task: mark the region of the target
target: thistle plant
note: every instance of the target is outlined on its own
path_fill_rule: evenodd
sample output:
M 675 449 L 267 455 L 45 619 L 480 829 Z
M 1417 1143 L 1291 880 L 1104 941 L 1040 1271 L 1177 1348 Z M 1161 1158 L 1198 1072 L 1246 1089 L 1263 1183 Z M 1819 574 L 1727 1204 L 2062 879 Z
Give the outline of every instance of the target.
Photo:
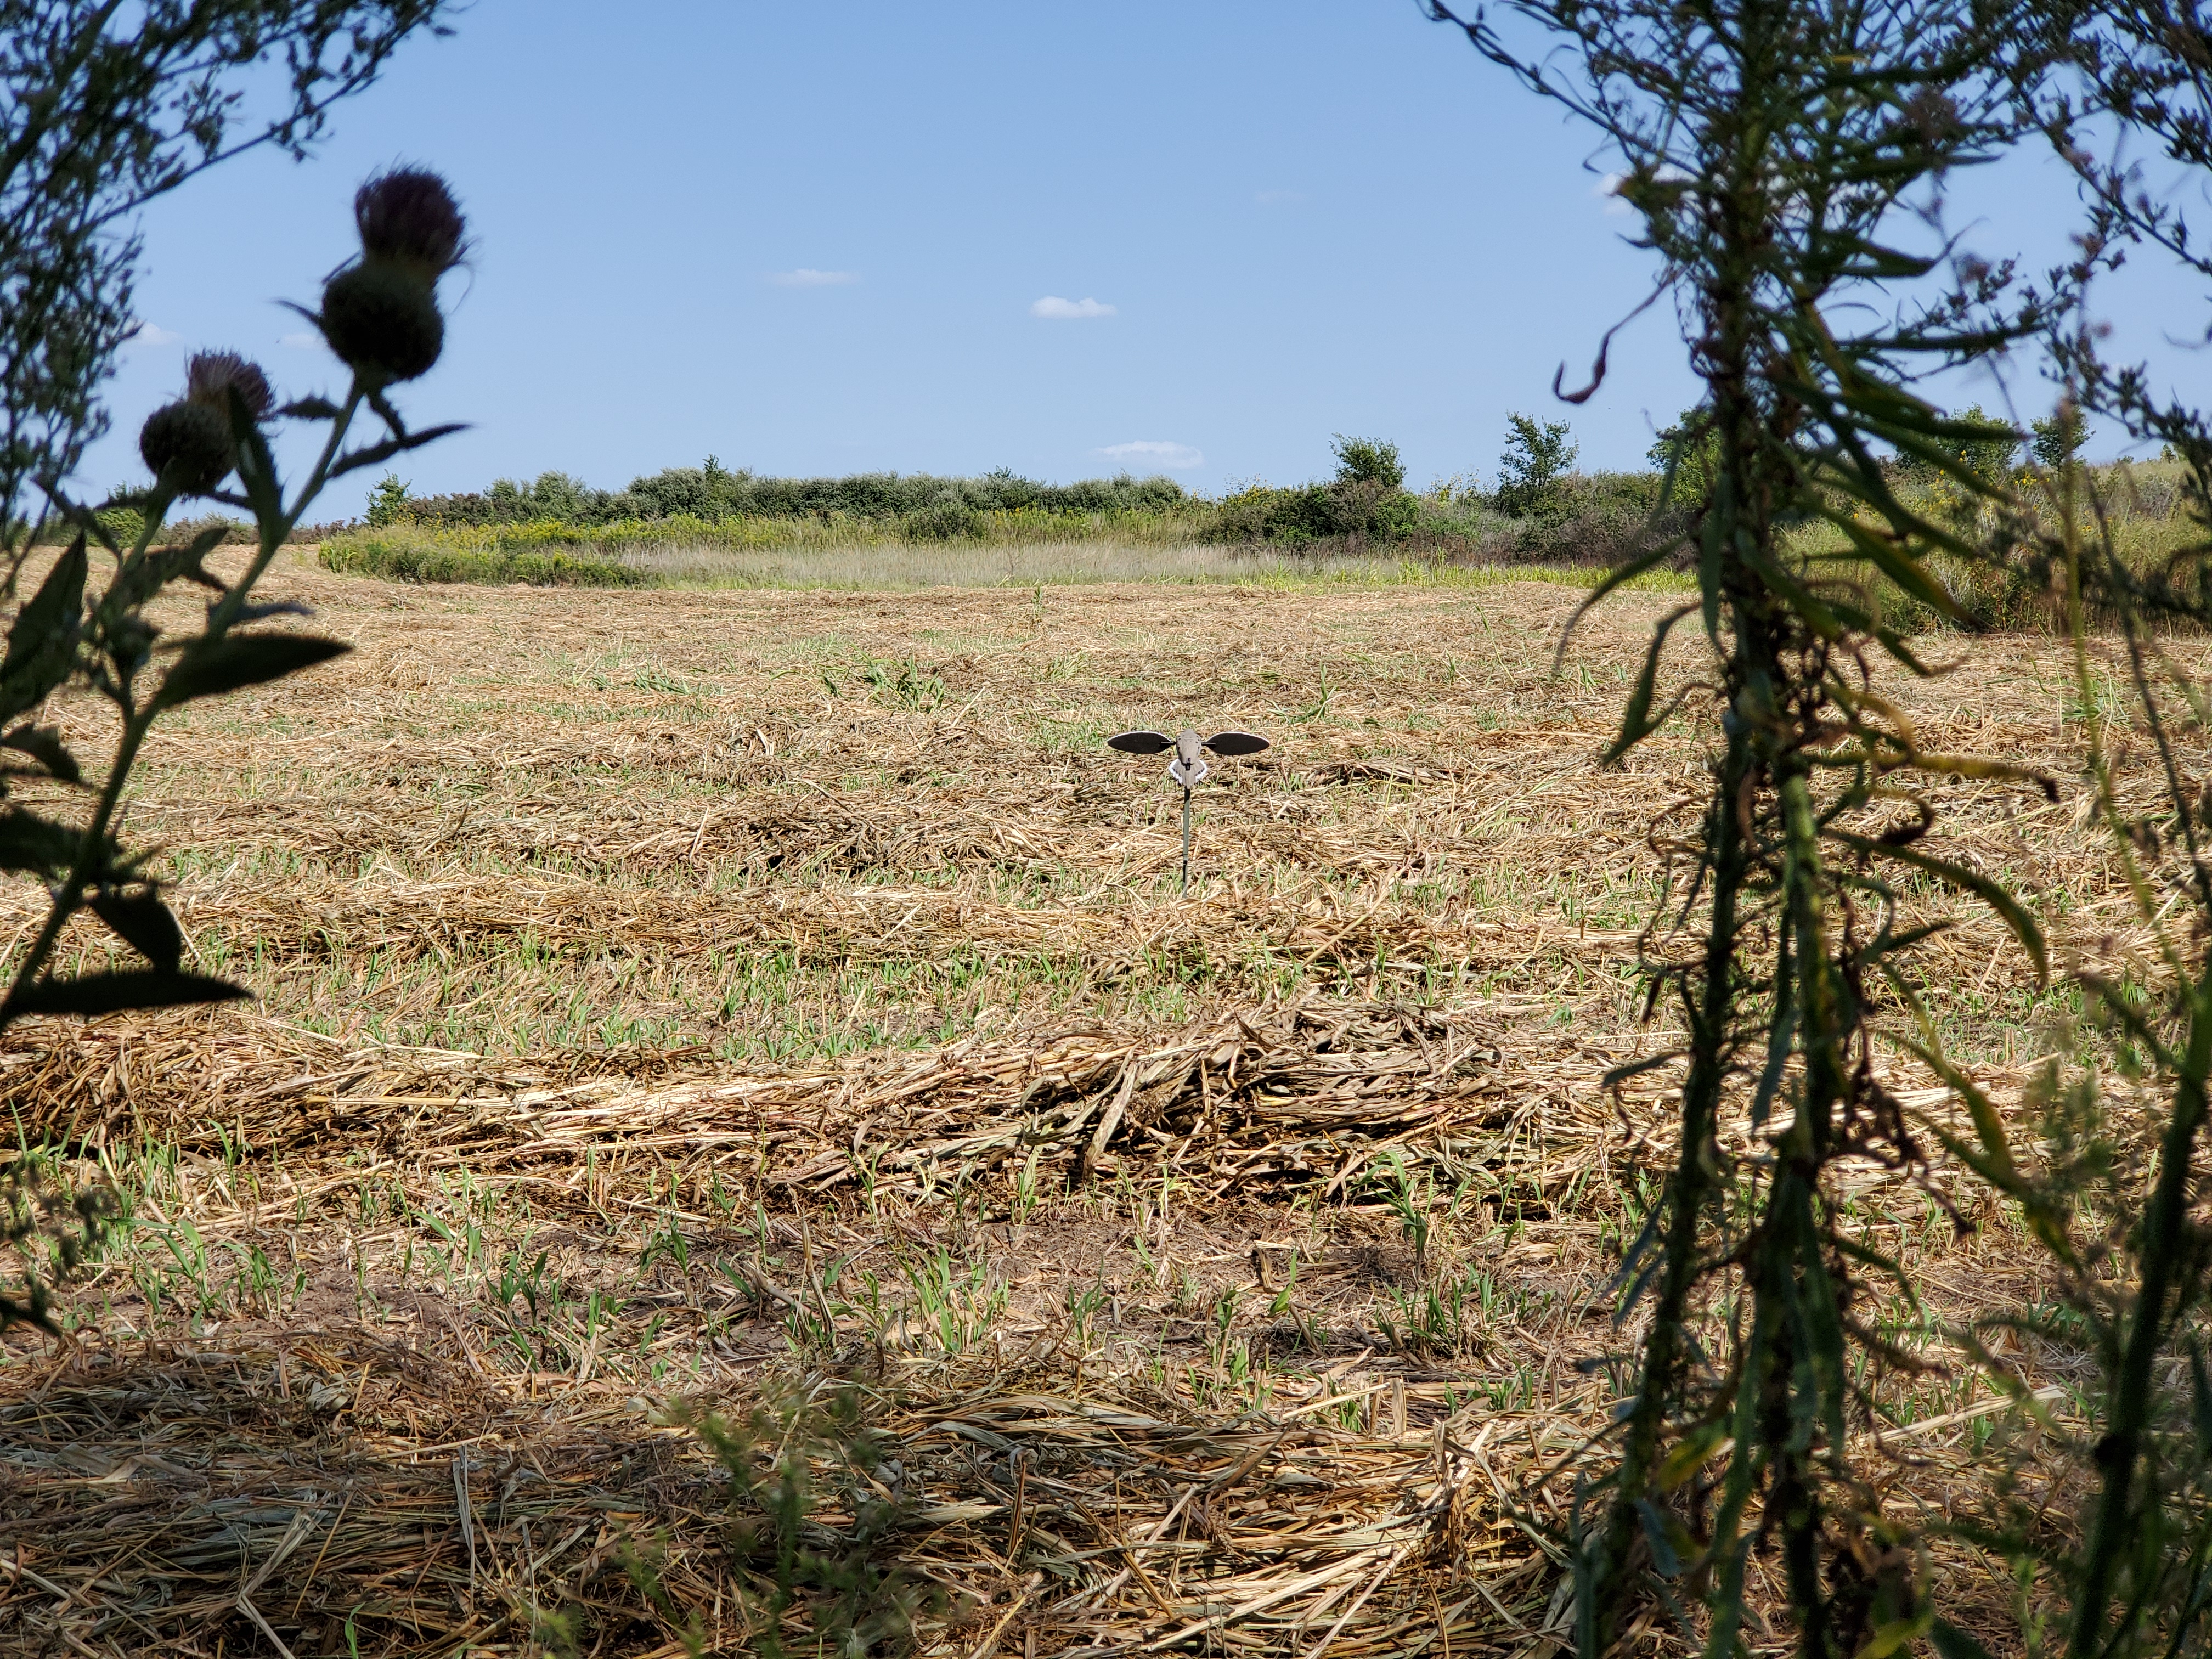
M 2117 549 L 2108 501 L 2069 447 L 2040 473 L 2051 509 L 2039 550 L 2063 596 L 2094 812 L 2136 923 L 2149 939 L 2150 970 L 2076 969 L 2088 1011 L 2110 1036 L 2117 1077 L 2062 1079 L 2054 1063 L 2039 1091 L 2095 1136 L 2103 1191 L 2084 1194 L 2081 1175 L 2062 1162 L 2033 1181 L 2021 1173 L 2031 1164 L 1994 1138 L 1981 1148 L 1990 1172 L 2028 1212 L 2091 1340 L 2103 1374 L 2088 1436 L 2075 1449 L 2095 1471 L 2077 1550 L 2044 1561 L 2072 1591 L 2066 1632 L 2071 1659 L 2202 1650 L 2212 1595 L 2212 1241 L 2203 1223 L 2203 1141 L 2212 1108 L 2212 780 L 2201 770 L 2203 738 L 2212 729 L 2212 682 L 2177 647 L 2176 634 L 2212 627 L 2212 528 L 2203 452 L 2193 468 L 2192 539 L 2149 571 L 2137 570 Z M 2150 797 L 2123 782 L 2114 749 L 2139 739 L 2153 757 Z M 2123 691 L 2118 714 L 2127 728 L 2116 744 L 2100 689 L 2108 653 Z M 2018 1526 L 2002 1540 L 2018 1559 L 2053 1554 L 2027 1547 L 2033 1524 Z M 2105 640 L 2091 641 L 2091 615 L 2106 623 Z
M 1628 1601 L 1659 1579 L 1692 1640 L 1717 1659 L 1741 1651 L 1751 1553 L 1772 1547 L 1797 1648 L 1808 1659 L 1888 1652 L 1939 1628 L 1912 1565 L 1911 1525 L 1883 1512 L 1880 1482 L 1853 1463 L 1849 1441 L 1900 1357 L 1865 1321 L 1870 1281 L 1910 1279 L 1851 1233 L 1833 1176 L 1847 1158 L 1913 1170 L 1924 1154 L 1883 1075 L 1880 1013 L 1886 1000 L 1912 1000 L 1911 949 L 1948 924 L 1909 896 L 1929 884 L 1974 895 L 1996 911 L 2040 972 L 2045 948 L 2032 918 L 1993 882 L 1920 846 L 1936 815 L 1920 781 L 1949 775 L 2050 786 L 2020 769 L 1929 751 L 1877 678 L 1929 670 L 1881 605 L 1881 583 L 1940 616 L 1961 616 L 1928 559 L 1980 550 L 1893 492 L 1885 452 L 1990 491 L 1956 456 L 1988 430 L 1948 421 L 1912 389 L 1917 374 L 1992 352 L 2039 328 L 2050 303 L 2003 266 L 1967 259 L 1941 227 L 1948 175 L 1992 157 L 2028 128 L 2015 91 L 2042 71 L 2044 36 L 2032 7 L 1902 0 L 1876 7 L 1803 0 L 1507 0 L 1467 21 L 1430 0 L 1488 58 L 1590 124 L 1614 154 L 1623 198 L 1659 268 L 1650 300 L 1674 299 L 1705 398 L 1684 428 L 1704 477 L 1691 520 L 1698 595 L 1661 618 L 1607 760 L 1619 763 L 1660 728 L 1698 711 L 1708 778 L 1696 823 L 1672 837 L 1669 895 L 1644 942 L 1650 1006 L 1671 1002 L 1686 1033 L 1679 1048 L 1626 1069 L 1674 1068 L 1680 1078 L 1679 1146 L 1664 1196 L 1624 1260 L 1624 1313 L 1646 1330 L 1613 1454 L 1574 1554 L 1580 1648 L 1595 1659 L 1621 1638 Z M 1662 692 L 1667 647 L 1686 623 L 1696 630 L 1686 684 Z M 1591 604 L 1677 551 L 1663 538 L 1597 586 Z M 1827 552 L 1793 532 L 1810 523 L 1833 535 Z
M 223 1000 L 246 995 L 239 987 L 185 969 L 185 936 L 166 902 L 149 853 L 127 848 L 120 834 L 127 786 L 147 740 L 162 715 L 191 702 L 286 678 L 346 652 L 344 641 L 270 623 L 305 612 L 295 602 L 259 600 L 256 590 L 287 538 L 327 484 L 459 429 L 410 429 L 390 397 L 393 386 L 426 373 L 441 352 L 444 325 L 436 286 L 465 253 L 465 223 L 447 187 L 434 173 L 408 168 L 371 179 L 356 197 L 362 251 L 326 283 L 319 308 L 304 311 L 351 375 L 341 400 L 309 396 L 279 405 L 262 369 L 232 352 L 200 353 L 191 361 L 183 394 L 146 417 L 139 447 L 154 481 L 131 499 L 140 526 L 126 544 L 55 479 L 46 483 L 55 521 L 76 532 L 12 619 L 0 675 L 0 870 L 40 881 L 49 896 L 44 921 L 13 963 L 0 1007 L 0 1030 L 30 1014 L 90 1015 Z M 188 500 L 209 500 L 251 514 L 256 541 L 242 571 L 226 575 L 208 568 L 222 526 L 178 544 L 162 533 L 173 507 Z M 86 766 L 58 726 L 38 719 L 52 698 L 75 693 L 104 701 L 114 718 L 114 743 L 103 765 Z M 137 966 L 64 974 L 56 964 L 66 928 L 87 914 L 138 959 Z M 0 1242 L 21 1245 L 52 1224 L 54 1205 L 19 1163 L 0 1201 Z M 279 419 L 324 428 L 315 460 L 295 482 L 281 477 L 268 434 Z M 27 1261 L 22 1297 L 0 1297 L 0 1328 L 18 1319 L 46 1323 L 46 1291 Z M 208 596 L 190 632 L 168 632 L 152 611 L 187 586 Z M 54 1258 L 73 1261 L 95 1243 L 103 1212 L 94 1207 Z
M 2073 1076 L 2052 1060 L 2037 1085 L 2050 1116 L 2045 1141 L 2072 1156 L 2030 1160 L 2005 1143 L 1994 1108 L 1959 1079 L 1983 1127 L 1978 1165 L 2027 1214 L 2102 1373 L 2073 1450 L 2087 1491 L 2075 1537 L 2058 1543 L 2027 1504 L 1984 1536 L 2028 1576 L 2063 1586 L 2069 1601 L 2057 1624 L 2071 1659 L 2203 1653 L 2212 1612 L 2212 1248 L 2203 1211 L 2212 1090 L 2212 789 L 2203 759 L 2212 726 L 2212 683 L 2185 642 L 2212 627 L 2212 417 L 2186 397 L 2161 393 L 2146 365 L 2109 362 L 2085 305 L 2055 319 L 2047 341 L 2050 373 L 2063 389 L 2053 417 L 2037 429 L 2033 494 L 2014 511 L 2012 534 L 2062 601 L 2094 822 L 2105 831 L 2118 889 L 2146 945 L 2143 966 L 2076 967 L 2087 1013 L 2105 1040 L 2084 1043 Z M 2064 27 L 2066 76 L 2025 89 L 2027 106 L 2081 184 L 2092 213 L 2077 246 L 2081 283 L 2138 252 L 2163 252 L 2212 285 L 2212 247 L 2144 170 L 2145 150 L 2197 187 L 2212 175 L 2212 37 L 2202 4 L 2106 0 L 2052 8 Z M 2155 559 L 2124 556 L 2117 541 L 2112 487 L 2079 462 L 2084 416 L 2092 413 L 2180 464 L 2182 506 L 2193 533 Z M 2147 757 L 2148 779 L 2127 775 L 2121 758 L 2130 750 Z
M 439 33 L 442 0 L 0 0 L 0 548 L 15 553 L 32 528 L 43 481 L 69 477 L 108 422 L 100 392 L 122 343 L 138 325 L 132 301 L 140 246 L 131 220 L 144 205 L 242 151 L 269 145 L 301 157 L 321 133 L 333 106 L 374 82 L 403 40 L 421 29 Z

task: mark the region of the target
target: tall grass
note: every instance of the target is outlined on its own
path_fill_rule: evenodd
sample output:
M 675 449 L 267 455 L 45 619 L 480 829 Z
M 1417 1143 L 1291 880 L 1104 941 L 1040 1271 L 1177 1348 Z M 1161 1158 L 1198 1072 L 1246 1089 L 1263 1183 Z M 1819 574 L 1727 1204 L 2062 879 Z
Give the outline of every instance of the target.
M 1845 537 L 1834 525 L 1817 521 L 1784 533 L 1784 544 L 1793 556 L 1819 561 L 1835 573 L 1863 584 L 1887 623 L 1911 634 L 1957 624 L 1984 629 L 2052 631 L 2064 627 L 2062 598 L 2034 573 L 2049 568 L 2049 562 L 2021 557 L 1966 557 L 1938 548 L 1926 550 L 1918 564 L 1958 608 L 1955 620 L 1920 598 L 1905 593 L 1870 564 L 1851 559 Z M 2198 550 L 2202 533 L 2184 509 L 2179 462 L 2122 462 L 2083 470 L 2085 482 L 2099 494 L 2112 556 L 2140 576 Z M 1950 528 L 1975 547 L 2013 546 L 2018 551 L 2061 532 L 2035 480 L 2021 473 L 2011 478 L 2002 503 L 1969 501 L 1948 480 L 1908 485 L 1896 492 L 1906 508 Z
M 333 572 L 410 582 L 696 589 L 1060 586 L 1115 582 L 1308 586 L 1316 584 L 1445 585 L 1479 588 L 1521 580 L 1588 588 L 1605 574 L 1601 567 L 1476 562 L 1214 544 L 1163 545 L 1100 539 L 1001 544 L 784 543 L 747 547 L 671 538 L 600 555 L 463 546 L 444 534 L 410 529 L 334 536 L 319 550 L 320 562 Z M 1638 579 L 1632 588 L 1674 591 L 1687 586 L 1689 578 L 1662 570 Z

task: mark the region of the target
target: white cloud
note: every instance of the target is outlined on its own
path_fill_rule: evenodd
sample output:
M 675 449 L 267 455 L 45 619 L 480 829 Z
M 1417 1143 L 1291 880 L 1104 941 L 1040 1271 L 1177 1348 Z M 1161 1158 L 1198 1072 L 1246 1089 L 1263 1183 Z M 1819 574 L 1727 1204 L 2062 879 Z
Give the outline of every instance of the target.
M 1204 453 L 1193 446 L 1169 441 L 1134 441 L 1103 447 L 1098 453 L 1128 465 L 1142 464 L 1168 470 L 1187 470 L 1204 465 Z
M 1254 199 L 1259 204 L 1267 206 L 1289 204 L 1304 202 L 1306 198 L 1304 192 L 1285 189 L 1270 189 L 1257 192 Z
M 851 285 L 860 282 L 859 274 L 850 271 L 819 270 L 811 268 L 799 268 L 792 270 L 770 274 L 769 281 L 776 285 L 792 288 L 812 288 Z
M 1087 297 L 1078 301 L 1049 295 L 1037 299 L 1030 307 L 1030 315 L 1036 318 L 1059 320 L 1105 318 L 1117 314 L 1117 307 Z
M 278 343 L 286 348 L 298 349 L 310 349 L 321 346 L 324 343 L 321 335 L 309 331 L 303 331 L 286 334 L 279 337 Z
M 143 321 L 137 329 L 126 337 L 125 342 L 125 347 L 166 347 L 180 343 L 184 337 L 181 334 L 159 327 L 149 321 Z

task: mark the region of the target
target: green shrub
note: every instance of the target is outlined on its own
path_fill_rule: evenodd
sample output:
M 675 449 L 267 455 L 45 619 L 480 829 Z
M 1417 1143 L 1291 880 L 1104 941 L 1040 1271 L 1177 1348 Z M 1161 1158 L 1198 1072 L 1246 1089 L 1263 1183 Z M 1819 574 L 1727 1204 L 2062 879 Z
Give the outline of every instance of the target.
M 1299 548 L 1324 541 L 1359 540 L 1393 544 L 1414 532 L 1420 521 L 1420 503 L 1401 488 L 1379 479 L 1351 479 L 1283 489 L 1253 486 L 1218 502 L 1206 526 L 1206 539 L 1231 543 L 1270 542 Z
M 386 472 L 372 489 L 367 506 L 365 521 L 370 528 L 382 528 L 409 517 L 410 486 L 393 473 Z
M 944 509 L 949 504 L 975 514 L 1036 512 L 1060 514 L 1103 513 L 1172 514 L 1196 505 L 1178 483 L 1164 477 L 1138 479 L 1127 474 L 1054 486 L 1020 477 L 1006 469 L 969 478 L 878 473 L 811 480 L 760 477 L 745 470 L 730 471 L 712 456 L 699 468 L 672 468 L 635 480 L 622 492 L 596 489 L 566 474 L 549 471 L 527 485 L 498 479 L 487 491 L 417 498 L 405 501 L 403 514 L 415 523 L 448 529 L 557 520 L 584 527 L 685 517 L 707 523 L 741 518 L 838 519 L 899 524 L 928 514 L 935 523 L 956 523 Z
M 1506 444 L 1499 463 L 1500 483 L 1494 496 L 1499 510 L 1518 518 L 1552 519 L 1562 512 L 1560 484 L 1571 472 L 1579 451 L 1565 422 L 1539 423 L 1528 416 L 1510 414 Z
M 1340 434 L 1334 438 L 1333 451 L 1338 461 L 1337 483 L 1340 485 L 1378 485 L 1390 491 L 1403 491 L 1404 469 L 1396 444 L 1376 440 L 1348 437 Z
M 1661 477 L 1648 473 L 1604 472 L 1588 474 L 1574 473 L 1547 480 L 1534 512 L 1514 519 L 1504 546 L 1493 551 L 1510 562 L 1583 567 L 1610 564 L 1659 540 L 1679 538 L 1686 530 L 1690 514 L 1676 505 L 1660 514 Z
M 1281 489 L 1256 484 L 1221 500 L 1212 521 L 1208 539 L 1231 543 L 1275 542 L 1301 544 L 1332 533 L 1326 486 L 1316 485 Z
M 1340 534 L 1387 542 L 1398 540 L 1413 531 L 1419 515 L 1416 500 L 1396 483 L 1375 479 L 1339 483 L 1330 489 Z
M 221 530 L 221 544 L 252 544 L 257 533 L 253 526 L 228 514 L 210 513 L 190 517 L 166 519 L 161 528 L 159 545 L 185 546 L 209 532 Z M 128 545 L 136 541 L 144 522 L 139 509 L 126 497 L 96 509 L 92 516 L 118 545 Z M 75 537 L 75 528 L 58 520 L 47 527 L 37 539 L 45 545 L 62 544 Z
M 926 543 L 981 538 L 988 526 L 985 514 L 964 502 L 956 492 L 949 489 L 942 493 L 938 500 L 917 511 L 906 514 L 898 522 L 908 538 Z
M 1669 504 L 1692 512 L 1705 506 L 1719 465 L 1718 442 L 1702 405 L 1686 410 L 1673 426 L 1662 429 L 1646 456 L 1662 482 L 1671 465 L 1674 474 L 1668 495 Z
M 2062 402 L 2051 416 L 2031 422 L 2030 448 L 2038 465 L 2054 473 L 2075 461 L 2088 437 L 2080 411 L 2069 402 Z
M 2021 437 L 2014 428 L 1990 416 L 1977 404 L 1948 416 L 1954 422 L 1979 429 L 1979 435 L 1945 441 L 1931 441 L 1929 447 L 1939 450 L 1978 477 L 1991 483 L 2002 483 L 2010 477 L 2019 460 Z M 1940 470 L 1914 457 L 1899 458 L 1894 471 L 1906 482 L 1929 484 L 1942 479 Z
M 522 584 L 552 586 L 636 587 L 647 585 L 647 576 L 635 568 L 607 560 L 579 557 L 566 552 L 465 546 L 403 533 L 346 532 L 323 543 L 319 557 L 325 568 L 337 573 L 421 583 Z
M 672 550 L 684 555 L 895 546 L 909 543 L 978 542 L 992 545 L 1031 545 L 1102 539 L 1139 545 L 1180 546 L 1200 541 L 1206 522 L 1198 511 L 1145 514 L 1125 510 L 1082 514 L 1027 508 L 986 512 L 946 495 L 915 514 L 886 521 L 836 514 L 818 519 L 744 517 L 708 520 L 685 515 L 585 524 L 552 519 L 501 524 L 446 526 L 404 520 L 384 528 L 342 530 L 325 537 L 324 563 L 331 569 L 406 580 L 608 586 L 651 585 L 655 578 L 627 556 Z

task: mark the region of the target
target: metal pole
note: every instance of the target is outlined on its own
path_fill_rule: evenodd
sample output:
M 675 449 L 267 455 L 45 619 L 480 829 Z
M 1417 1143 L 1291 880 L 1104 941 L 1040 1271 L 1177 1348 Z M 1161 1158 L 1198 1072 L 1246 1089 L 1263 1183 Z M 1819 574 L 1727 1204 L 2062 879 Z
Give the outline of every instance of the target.
M 1186 894 L 1188 890 L 1192 833 L 1191 806 L 1192 790 L 1187 783 L 1182 788 L 1182 891 Z

